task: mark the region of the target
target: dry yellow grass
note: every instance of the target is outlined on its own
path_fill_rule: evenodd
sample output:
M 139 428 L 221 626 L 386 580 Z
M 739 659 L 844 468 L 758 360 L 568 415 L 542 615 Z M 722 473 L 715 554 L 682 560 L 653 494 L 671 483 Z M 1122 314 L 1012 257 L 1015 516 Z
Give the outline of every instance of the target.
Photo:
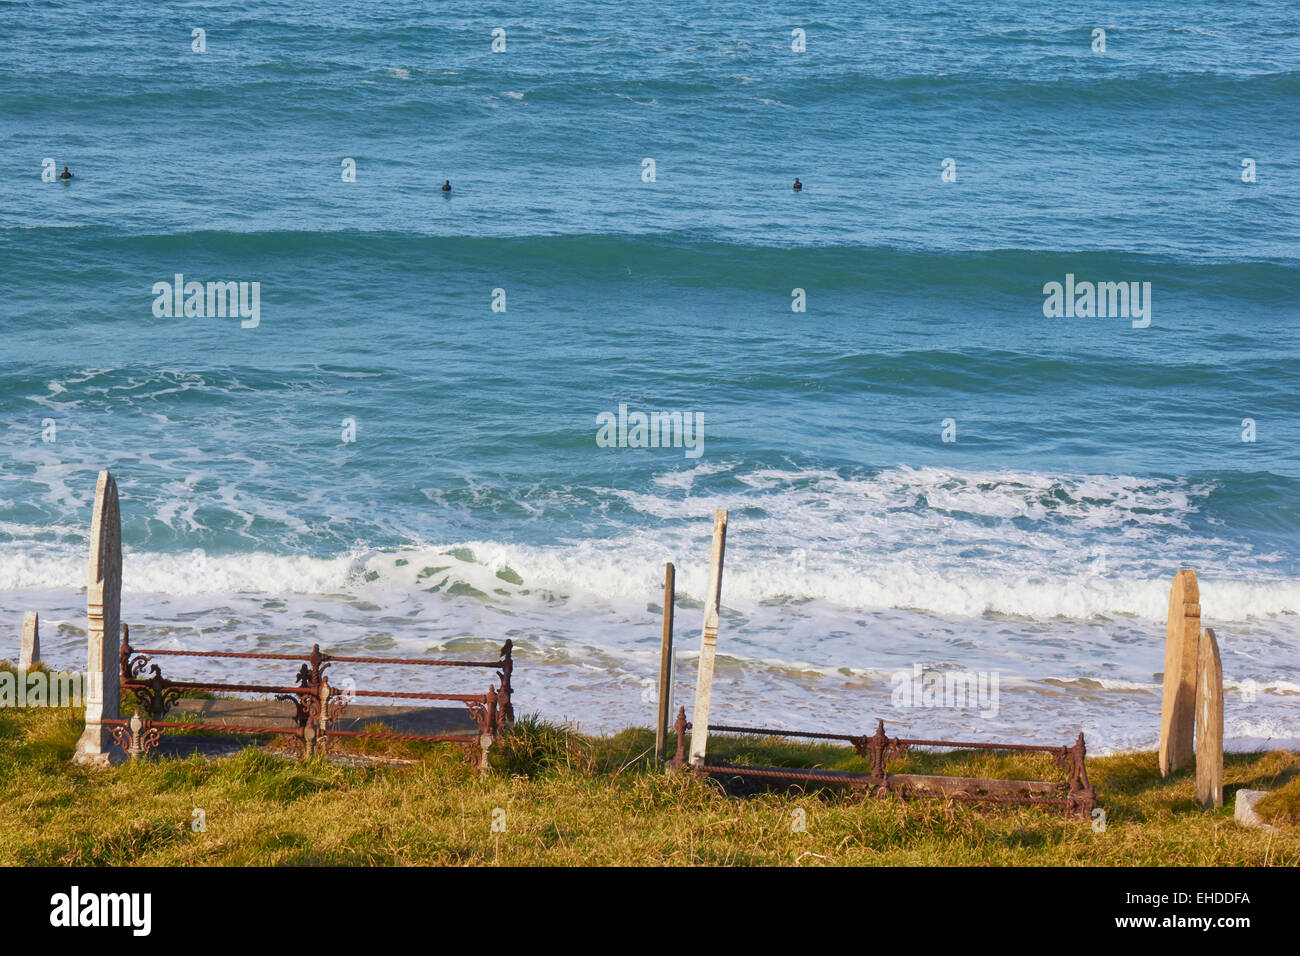
M 8 865 L 223 865 L 332 864 L 357 865 L 1095 865 L 1300 865 L 1300 830 L 1292 827 L 1273 835 L 1234 824 L 1230 808 L 1207 812 L 1196 806 L 1191 774 L 1160 781 L 1154 752 L 1090 759 L 1090 776 L 1107 813 L 1105 830 L 1040 809 L 985 808 L 942 801 L 861 800 L 846 792 L 768 793 L 745 799 L 727 797 L 713 785 L 662 772 L 649 765 L 650 731 L 633 729 L 609 738 L 588 739 L 536 720 L 524 720 L 496 757 L 499 772 L 480 779 L 451 747 L 406 747 L 401 752 L 417 762 L 395 766 L 342 766 L 317 760 L 301 764 L 253 747 L 227 759 L 148 760 L 100 771 L 77 768 L 68 760 L 82 723 L 78 711 L 0 711 L 0 863 Z M 859 769 L 859 758 L 843 748 L 714 738 L 710 750 L 720 759 Z M 1273 789 L 1300 778 L 1300 755 L 1279 751 L 1225 758 L 1226 789 Z M 909 757 L 910 768 L 1020 776 L 1051 774 L 1039 759 L 958 753 Z M 206 828 L 195 830 L 196 810 L 201 810 Z

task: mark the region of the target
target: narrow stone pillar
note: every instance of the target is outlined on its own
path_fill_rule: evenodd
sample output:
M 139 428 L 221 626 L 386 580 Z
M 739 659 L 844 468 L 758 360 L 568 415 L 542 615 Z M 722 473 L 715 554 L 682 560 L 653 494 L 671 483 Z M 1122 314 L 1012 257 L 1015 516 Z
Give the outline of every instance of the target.
M 1198 673 L 1196 699 L 1196 740 L 1195 755 L 1197 800 L 1204 808 L 1219 808 L 1223 806 L 1223 680 L 1221 659 L 1214 630 L 1206 627 L 1201 634 L 1198 653 Z
M 728 514 L 727 510 L 716 510 L 715 515 L 708 587 L 705 597 L 705 612 L 701 638 L 701 647 L 692 725 L 690 760 L 692 767 L 705 763 L 719 620 L 719 614 Z
M 40 662 L 39 625 L 38 612 L 25 612 L 18 667 L 20 671 L 27 671 L 35 664 Z
M 101 720 L 120 718 L 120 659 L 122 562 L 121 529 L 118 494 L 115 481 L 108 470 L 99 473 L 95 496 L 90 538 L 90 554 L 87 599 L 88 627 L 87 631 L 88 649 L 85 728 L 77 744 L 73 759 L 78 765 L 107 766 L 112 735 Z
M 1159 767 L 1163 778 L 1191 762 L 1193 755 L 1198 648 L 1200 629 L 1199 591 L 1195 571 L 1183 569 L 1177 572 L 1171 587 L 1168 612 L 1159 747 Z
M 332 689 L 328 683 L 328 677 L 322 676 L 319 693 L 319 735 L 327 740 L 329 728 L 329 712 Z

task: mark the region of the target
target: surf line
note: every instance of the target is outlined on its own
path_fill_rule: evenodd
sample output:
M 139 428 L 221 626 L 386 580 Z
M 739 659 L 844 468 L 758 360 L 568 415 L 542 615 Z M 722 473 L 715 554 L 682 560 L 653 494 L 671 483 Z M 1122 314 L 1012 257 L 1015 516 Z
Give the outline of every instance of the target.
M 182 273 L 176 273 L 173 282 L 161 281 L 153 284 L 152 293 L 155 297 L 152 309 L 155 318 L 190 317 L 240 317 L 242 328 L 256 328 L 260 322 L 260 282 L 209 281 L 205 283 L 193 280 L 186 282 Z

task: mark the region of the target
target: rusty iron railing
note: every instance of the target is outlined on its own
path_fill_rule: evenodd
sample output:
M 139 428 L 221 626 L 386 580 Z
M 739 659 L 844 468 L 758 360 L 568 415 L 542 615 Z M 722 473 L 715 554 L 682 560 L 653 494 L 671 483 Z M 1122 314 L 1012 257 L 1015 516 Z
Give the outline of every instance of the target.
M 404 741 L 449 742 L 460 746 L 467 759 L 485 772 L 488 768 L 488 751 L 498 735 L 515 720 L 512 701 L 513 642 L 507 639 L 495 661 L 425 660 L 333 655 L 322 653 L 316 644 L 309 654 L 253 653 L 132 648 L 129 642 L 129 628 L 123 623 L 120 663 L 122 685 L 135 696 L 138 706 L 132 718 L 104 719 L 117 744 L 133 759 L 156 747 L 164 732 L 201 730 L 253 735 L 274 734 L 299 738 L 305 757 L 324 750 L 332 739 L 370 739 Z M 345 694 L 330 686 L 325 670 L 339 663 L 495 669 L 501 686 L 490 685 L 486 694 L 458 694 L 349 689 Z M 478 734 L 424 734 L 343 730 L 335 727 L 353 697 L 363 697 L 458 702 L 466 706 L 478 726 Z M 293 725 L 240 725 L 164 720 L 184 691 L 219 691 L 270 695 L 294 705 Z M 168 680 L 152 658 L 161 656 L 251 660 L 302 661 L 293 686 L 266 684 Z
M 892 793 L 902 797 L 943 797 L 970 801 L 1051 806 L 1063 810 L 1066 815 L 1088 819 L 1096 805 L 1095 792 L 1087 779 L 1085 738 L 1081 732 L 1072 746 L 1058 746 L 952 741 L 887 736 L 879 718 L 875 733 L 871 736 L 708 724 L 709 731 L 761 736 L 777 736 L 846 741 L 857 753 L 871 762 L 871 773 L 819 769 L 737 766 L 712 762 L 687 767 L 685 737 L 692 724 L 686 720 L 684 707 L 679 709 L 674 728 L 677 736 L 676 755 L 669 766 L 690 769 L 697 777 L 713 776 L 852 787 L 882 796 Z M 937 747 L 960 750 L 1039 752 L 1049 754 L 1068 779 L 1062 782 L 887 773 L 887 763 L 903 756 L 913 747 Z

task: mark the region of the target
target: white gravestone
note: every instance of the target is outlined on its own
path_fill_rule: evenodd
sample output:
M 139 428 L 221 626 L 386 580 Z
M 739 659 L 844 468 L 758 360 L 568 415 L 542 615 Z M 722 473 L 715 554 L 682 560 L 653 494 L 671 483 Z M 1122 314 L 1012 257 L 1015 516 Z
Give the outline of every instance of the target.
M 39 625 L 38 612 L 25 612 L 18 668 L 24 672 L 30 669 L 32 665 L 40 662 Z
M 110 472 L 100 471 L 95 497 L 90 539 L 90 555 L 87 597 L 88 629 L 88 653 L 85 728 L 74 753 L 74 762 L 84 765 L 104 766 L 108 763 L 111 734 L 101 720 L 119 718 L 122 557 L 119 504 L 116 484 Z

